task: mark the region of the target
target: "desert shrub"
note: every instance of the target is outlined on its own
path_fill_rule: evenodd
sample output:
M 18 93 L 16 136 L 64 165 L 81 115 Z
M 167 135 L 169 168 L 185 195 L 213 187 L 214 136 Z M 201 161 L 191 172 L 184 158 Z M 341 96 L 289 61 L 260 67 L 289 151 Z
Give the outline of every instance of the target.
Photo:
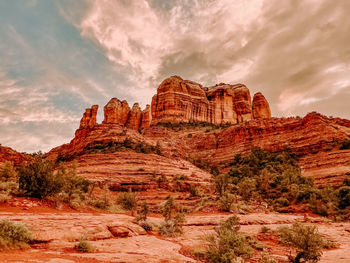
M 95 251 L 95 249 L 90 242 L 89 242 L 84 238 L 86 237 L 82 237 L 82 239 L 81 237 L 79 241 L 75 246 L 75 247 L 77 250 L 77 251 L 85 253 L 91 253 Z
M 229 190 L 231 181 L 230 177 L 226 174 L 220 174 L 214 177 L 215 190 L 218 195 L 221 196 L 226 192 Z
M 141 207 L 138 213 L 139 218 L 142 220 L 146 220 L 149 212 L 149 207 L 147 203 L 147 202 L 144 201 L 141 205 Z
M 309 226 L 298 223 L 294 223 L 291 227 L 279 227 L 278 231 L 280 242 L 285 245 L 294 247 L 296 250 L 296 254 L 294 258 L 291 258 L 292 262 L 296 263 L 303 262 L 318 262 L 322 255 L 322 250 L 324 242 L 316 227 L 314 226 Z
M 350 149 L 350 140 L 348 139 L 346 140 L 344 140 L 341 144 L 339 148 L 341 150 Z
M 260 230 L 261 233 L 266 233 L 271 232 L 271 229 L 270 228 L 266 226 L 262 226 Z
M 342 186 L 344 187 L 340 187 L 337 191 L 337 196 L 339 200 L 339 205 L 338 205 L 340 209 L 344 209 L 348 206 L 350 205 L 350 186 Z
M 7 194 L 7 195 L 16 193 L 16 191 L 18 188 L 18 183 L 13 181 L 9 181 L 5 182 L 0 182 L 0 193 Z
M 55 177 L 57 178 L 57 183 L 61 185 L 59 196 L 60 199 L 70 204 L 74 201 L 84 200 L 85 196 L 89 189 L 90 182 L 81 176 L 77 176 L 76 167 L 74 163 L 72 167 L 68 168 L 64 165 L 60 166 Z
M 63 165 L 59 166 L 58 171 L 54 172 L 54 163 L 46 159 L 38 157 L 35 161 L 27 165 L 20 166 L 18 173 L 19 175 L 19 191 L 23 193 L 24 195 L 41 199 L 50 196 L 58 196 L 62 200 L 69 203 L 74 200 L 81 199 L 87 193 L 90 182 L 82 177 L 76 175 L 76 170 L 75 166 L 68 168 Z
M 161 188 L 163 184 L 164 185 L 168 185 L 168 180 L 166 176 L 167 175 L 162 174 L 160 175 L 156 178 L 157 185 L 158 183 L 158 188 Z
M 12 162 L 8 161 L 6 161 L 3 165 L 0 170 L 0 180 L 3 181 L 17 181 L 17 173 L 14 167 Z
M 40 158 L 36 158 L 36 160 L 28 165 L 24 165 L 20 167 L 18 172 L 19 176 L 19 190 L 24 192 L 25 195 L 33 197 L 41 198 L 53 195 L 61 191 L 62 187 L 61 180 L 58 179 L 54 173 L 54 166 L 52 162 L 46 159 Z
M 231 208 L 234 202 L 234 195 L 226 192 L 220 197 L 219 202 L 219 207 L 221 211 L 230 212 L 231 210 Z
M 21 248 L 28 247 L 28 244 L 31 240 L 31 233 L 25 225 L 17 223 L 7 220 L 3 220 L 1 221 L 0 222 L 0 249 Z
M 168 236 L 174 236 L 180 234 L 182 234 L 182 229 L 183 225 L 185 222 L 185 216 L 183 212 L 181 212 L 181 208 L 174 200 L 172 196 L 169 196 L 165 202 L 160 206 L 160 210 L 165 220 L 161 223 L 159 228 L 160 234 Z
M 259 263 L 277 263 L 277 261 L 269 256 L 268 254 L 264 253 L 263 253 L 260 259 Z
M 238 233 L 239 228 L 239 218 L 235 216 L 229 218 L 223 222 L 215 229 L 215 233 L 210 235 L 206 237 L 207 244 L 206 245 L 206 258 L 209 262 L 220 263 L 243 262 L 243 259 L 247 259 L 252 256 L 253 250 L 249 244 L 246 236 L 242 235 Z
M 153 229 L 153 225 L 149 222 L 146 220 L 140 220 L 142 221 L 138 221 L 138 223 L 144 230 L 148 231 L 152 231 Z
M 190 196 L 192 197 L 199 196 L 200 194 L 199 188 L 195 185 L 191 184 L 189 188 Z
M 117 198 L 117 204 L 121 206 L 123 209 L 130 210 L 130 211 L 135 209 L 137 206 L 137 199 L 135 193 L 131 192 L 122 192 L 121 194 L 120 192 Z
M 95 141 L 91 143 L 84 148 L 84 152 L 89 154 L 90 153 L 111 153 L 115 152 L 124 151 L 128 149 L 135 151 L 135 152 L 148 154 L 150 153 L 161 154 L 161 152 L 159 144 L 155 146 L 150 145 L 144 142 L 137 143 L 128 138 L 125 138 L 124 141 L 120 142 L 112 141 Z M 66 156 L 63 160 L 67 159 L 67 157 Z
M 275 200 L 274 201 L 274 206 L 277 208 L 289 206 L 289 202 L 288 199 L 284 198 L 285 197 L 281 197 Z
M 240 194 L 244 200 L 249 200 L 251 197 L 254 191 L 256 191 L 257 187 L 257 182 L 255 179 L 251 178 L 244 178 L 243 180 L 238 183 L 238 194 Z

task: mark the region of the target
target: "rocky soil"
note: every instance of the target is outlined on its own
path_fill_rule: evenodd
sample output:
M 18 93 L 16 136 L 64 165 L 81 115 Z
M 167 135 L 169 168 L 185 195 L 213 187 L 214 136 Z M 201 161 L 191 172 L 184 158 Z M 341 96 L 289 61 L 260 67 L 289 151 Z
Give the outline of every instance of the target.
M 192 250 L 197 249 L 203 245 L 203 235 L 210 233 L 220 220 L 227 218 L 231 214 L 193 214 L 187 216 L 187 221 L 184 227 L 184 235 L 175 238 L 161 237 L 155 232 L 147 232 L 133 222 L 134 217 L 123 214 L 111 214 L 92 212 L 80 212 L 72 211 L 66 208 L 59 210 L 45 206 L 38 201 L 27 199 L 17 200 L 16 207 L 5 205 L 0 206 L 0 219 L 8 219 L 27 224 L 32 232 L 35 240 L 29 249 L 21 250 L 0 252 L 1 262 L 147 262 L 198 262 L 190 256 Z M 283 262 L 289 253 L 289 248 L 279 246 L 276 239 L 263 236 L 259 233 L 262 226 L 267 226 L 272 229 L 297 222 L 304 222 L 306 218 L 302 215 L 292 215 L 269 213 L 252 213 L 244 215 L 239 215 L 241 222 L 241 232 L 256 236 L 264 245 L 266 250 L 270 255 Z M 327 263 L 336 262 L 342 263 L 350 262 L 350 256 L 348 252 L 350 248 L 350 223 L 332 223 L 318 217 L 307 217 L 307 223 L 317 225 L 321 234 L 326 238 L 331 238 L 339 244 L 338 249 L 324 250 L 321 262 Z M 83 235 L 95 248 L 94 253 L 79 253 L 73 247 Z M 157 223 L 162 219 L 158 217 L 149 217 L 150 221 Z M 257 262 L 260 253 L 256 253 L 250 262 Z

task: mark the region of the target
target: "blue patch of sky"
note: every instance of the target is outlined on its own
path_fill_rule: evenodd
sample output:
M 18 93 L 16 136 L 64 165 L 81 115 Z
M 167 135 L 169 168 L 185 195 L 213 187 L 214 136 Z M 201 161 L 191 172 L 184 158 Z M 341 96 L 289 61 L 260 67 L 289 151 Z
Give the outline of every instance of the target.
M 7 72 L 8 76 L 16 80 L 19 85 L 28 86 L 32 85 L 46 73 L 47 67 L 52 67 L 57 71 L 81 83 L 87 93 L 93 94 L 95 92 L 96 103 L 103 103 L 110 98 L 105 98 L 99 93 L 88 87 L 85 81 L 90 79 L 104 89 L 106 93 L 115 96 L 119 96 L 117 85 L 127 85 L 127 81 L 122 74 L 115 71 L 115 64 L 109 61 L 101 47 L 97 45 L 88 39 L 81 37 L 80 33 L 76 27 L 66 21 L 59 12 L 59 8 L 54 1 L 41 0 L 32 5 L 29 1 L 18 0 L 14 1 L 0 1 L 0 34 L 3 40 L 0 46 L 0 57 L 5 58 L 0 64 Z M 56 88 L 61 94 L 49 99 L 58 107 L 67 107 L 71 110 L 76 110 L 83 101 L 75 96 L 61 90 L 63 83 L 53 83 Z M 21 37 L 30 50 L 22 46 L 21 41 L 16 40 L 16 33 Z M 69 8 L 69 6 L 61 6 L 61 8 Z

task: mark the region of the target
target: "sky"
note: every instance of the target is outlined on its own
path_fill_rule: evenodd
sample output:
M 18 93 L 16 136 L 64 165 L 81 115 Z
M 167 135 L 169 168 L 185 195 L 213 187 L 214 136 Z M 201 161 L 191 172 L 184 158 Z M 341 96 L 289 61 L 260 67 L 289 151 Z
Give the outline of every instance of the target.
M 22 152 L 48 151 L 54 147 L 68 142 L 73 138 L 84 110 L 94 104 L 99 104 L 98 122 L 102 122 L 104 105 L 113 97 L 127 100 L 130 106 L 137 101 L 143 107 L 149 104 L 161 81 L 167 77 L 175 75 L 209 86 L 219 83 L 244 83 L 250 90 L 252 95 L 260 90 L 269 101 L 273 117 L 302 116 L 314 110 L 328 116 L 350 118 L 350 0 L 122 0 L 22 0 L 10 1 L 0 0 L 0 143 Z

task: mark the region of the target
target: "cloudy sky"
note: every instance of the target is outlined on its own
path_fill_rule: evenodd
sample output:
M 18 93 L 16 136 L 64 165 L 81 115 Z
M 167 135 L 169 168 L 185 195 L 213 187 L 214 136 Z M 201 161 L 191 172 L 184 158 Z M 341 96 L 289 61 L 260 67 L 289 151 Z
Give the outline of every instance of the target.
M 274 116 L 304 115 L 308 112 L 315 110 L 327 115 L 350 118 L 350 0 L 116 0 L 26 0 L 4 1 L 0 2 L 0 143 L 20 151 L 32 152 L 40 150 L 47 151 L 53 147 L 71 141 L 85 108 L 99 103 L 99 122 L 103 117 L 103 107 L 111 97 L 126 99 L 131 105 L 137 101 L 143 106 L 149 103 L 160 81 L 170 75 L 177 75 L 209 86 L 221 82 L 246 84 L 253 93 L 261 91 L 269 101 Z

